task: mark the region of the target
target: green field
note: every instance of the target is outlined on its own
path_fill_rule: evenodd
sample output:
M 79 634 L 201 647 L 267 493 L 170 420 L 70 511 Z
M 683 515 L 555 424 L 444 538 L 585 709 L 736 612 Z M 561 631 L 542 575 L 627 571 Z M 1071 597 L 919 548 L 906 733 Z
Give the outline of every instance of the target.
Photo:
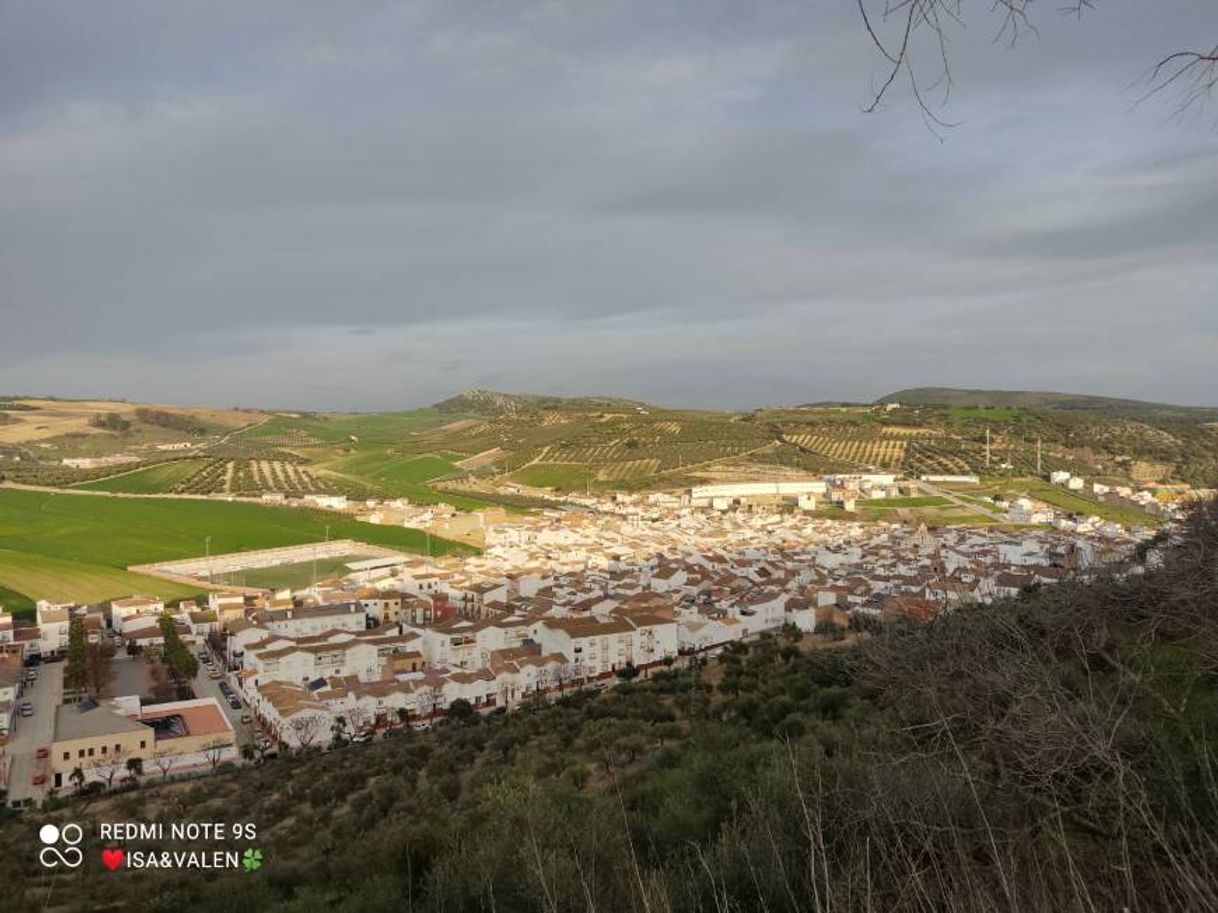
M 367 555 L 349 555 L 332 558 L 328 558 L 273 567 L 253 569 L 216 576 L 213 582 L 242 586 L 257 587 L 269 589 L 301 589 L 311 586 L 314 582 L 350 573 L 347 563 L 364 559 Z
M 34 602 L 28 597 L 21 593 L 0 586 L 0 608 L 16 616 L 22 616 L 33 615 L 35 609 Z
M 408 488 L 462 473 L 452 461 L 436 454 L 416 455 L 403 455 L 391 449 L 383 448 L 368 448 L 335 460 L 318 464 L 318 468 L 363 481 L 388 494 L 397 493 L 399 488 Z
M 204 461 L 198 460 L 176 460 L 95 481 L 78 484 L 72 487 L 88 490 L 122 493 L 153 494 L 168 492 L 175 485 L 197 471 Z
M 1109 504 L 1038 479 L 1031 479 L 985 490 L 981 495 L 1000 494 L 1006 497 L 1025 495 L 1065 511 L 1086 516 L 1094 515 L 1123 524 L 1149 526 L 1159 525 L 1162 521 L 1137 509 Z
M 522 468 L 511 474 L 510 479 L 524 485 L 543 488 L 553 488 L 563 490 L 582 490 L 589 484 L 590 472 L 589 467 L 579 464 L 536 463 Z
M 856 503 L 861 508 L 903 508 L 936 507 L 948 506 L 952 503 L 944 498 L 936 496 L 921 496 L 919 497 L 905 497 L 861 500 Z
M 0 550 L 0 586 L 15 597 L 15 614 L 33 614 L 33 601 L 40 598 L 91 603 L 127 595 L 153 595 L 168 599 L 196 596 L 201 588 L 185 586 L 116 568 L 86 562 L 63 559 L 4 548 Z M 0 593 L 0 602 L 8 606 L 10 602 Z
M 277 414 L 264 423 L 242 432 L 234 438 L 240 441 L 260 441 L 284 436 L 305 435 L 319 442 L 337 443 L 356 438 L 362 443 L 378 442 L 393 443 L 413 433 L 451 422 L 460 417 L 437 412 L 431 409 L 377 413 L 322 413 L 293 415 Z
M 126 566 L 202 555 L 209 536 L 212 554 L 322 541 L 328 531 L 331 539 L 345 538 L 421 553 L 427 544 L 422 531 L 362 523 L 329 513 L 233 502 L 148 498 L 134 499 L 10 490 L 0 490 L 0 585 L 35 599 L 48 595 L 61 577 L 65 582 L 55 597 L 93 601 L 140 592 L 169 596 L 189 595 L 174 585 L 126 573 Z M 465 546 L 432 536 L 432 554 L 473 551 Z

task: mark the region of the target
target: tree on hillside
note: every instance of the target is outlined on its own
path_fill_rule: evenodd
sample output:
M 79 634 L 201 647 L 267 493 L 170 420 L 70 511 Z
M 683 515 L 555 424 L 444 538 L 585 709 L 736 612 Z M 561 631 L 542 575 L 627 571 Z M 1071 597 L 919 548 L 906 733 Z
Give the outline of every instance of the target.
M 290 727 L 294 734 L 296 743 L 301 750 L 307 750 L 315 745 L 324 727 L 324 718 L 318 713 L 309 713 L 302 716 L 295 716 L 290 723 Z
M 229 747 L 229 743 L 220 739 L 216 739 L 203 746 L 203 754 L 210 766 L 214 775 L 219 764 L 223 759 L 226 752 Z
M 100 413 L 91 418 L 89 422 L 90 426 L 103 430 L 114 432 L 122 432 L 127 430 L 131 427 L 131 423 L 112 411 L 106 413 Z
M 161 749 L 154 752 L 152 758 L 153 765 L 160 771 L 163 781 L 167 780 L 169 773 L 176 764 L 178 760 L 178 756 L 174 753 L 166 749 Z

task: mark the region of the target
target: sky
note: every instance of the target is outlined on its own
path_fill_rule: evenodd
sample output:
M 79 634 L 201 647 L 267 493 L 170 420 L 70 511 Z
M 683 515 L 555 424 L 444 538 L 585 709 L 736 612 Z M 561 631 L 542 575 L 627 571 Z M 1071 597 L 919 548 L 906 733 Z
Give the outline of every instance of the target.
M 738 408 L 829 400 L 868 400 L 918 385 L 1060 390 L 1218 406 L 1218 114 L 1178 116 L 1168 94 L 1138 103 L 1147 67 L 1172 50 L 1218 44 L 1218 6 L 1209 0 L 1102 0 L 1082 19 L 1060 16 L 1057 3 L 1033 3 L 1035 33 L 1009 43 L 983 0 L 965 0 L 965 26 L 950 28 L 951 96 L 929 96 L 945 128 L 930 126 L 900 81 L 875 113 L 863 113 L 885 71 L 852 0 L 541 0 L 70 2 L 0 0 L 0 393 L 107 396 L 171 403 L 371 411 L 422 406 L 469 387 L 564 395 L 611 394 L 676 406 Z M 920 75 L 933 82 L 932 49 L 919 44 Z

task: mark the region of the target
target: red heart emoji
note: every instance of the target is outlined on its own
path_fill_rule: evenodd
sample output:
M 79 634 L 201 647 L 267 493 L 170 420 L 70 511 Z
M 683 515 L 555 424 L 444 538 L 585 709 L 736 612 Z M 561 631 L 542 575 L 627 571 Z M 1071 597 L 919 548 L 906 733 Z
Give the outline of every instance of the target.
M 102 851 L 102 859 L 103 863 L 109 870 L 114 871 L 122 865 L 125 857 L 125 851 L 120 848 L 107 848 Z

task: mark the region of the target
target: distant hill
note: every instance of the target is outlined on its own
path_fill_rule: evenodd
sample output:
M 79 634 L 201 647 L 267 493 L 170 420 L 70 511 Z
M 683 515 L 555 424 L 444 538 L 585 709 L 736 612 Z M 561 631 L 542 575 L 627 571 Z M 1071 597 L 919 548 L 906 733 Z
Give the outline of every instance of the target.
M 636 410 L 649 408 L 646 404 L 614 397 L 563 397 L 499 392 L 480 388 L 471 388 L 433 405 L 433 409 L 441 412 L 496 416 L 524 412 L 546 410 L 581 411 L 600 411 L 620 409 Z
M 1012 407 L 1033 408 L 1090 413 L 1101 416 L 1145 421 L 1152 418 L 1191 421 L 1218 421 L 1218 408 L 1193 407 L 1101 396 L 1043 391 L 988 390 L 934 387 L 920 387 L 897 391 L 880 398 L 875 402 L 894 402 L 926 405 Z

